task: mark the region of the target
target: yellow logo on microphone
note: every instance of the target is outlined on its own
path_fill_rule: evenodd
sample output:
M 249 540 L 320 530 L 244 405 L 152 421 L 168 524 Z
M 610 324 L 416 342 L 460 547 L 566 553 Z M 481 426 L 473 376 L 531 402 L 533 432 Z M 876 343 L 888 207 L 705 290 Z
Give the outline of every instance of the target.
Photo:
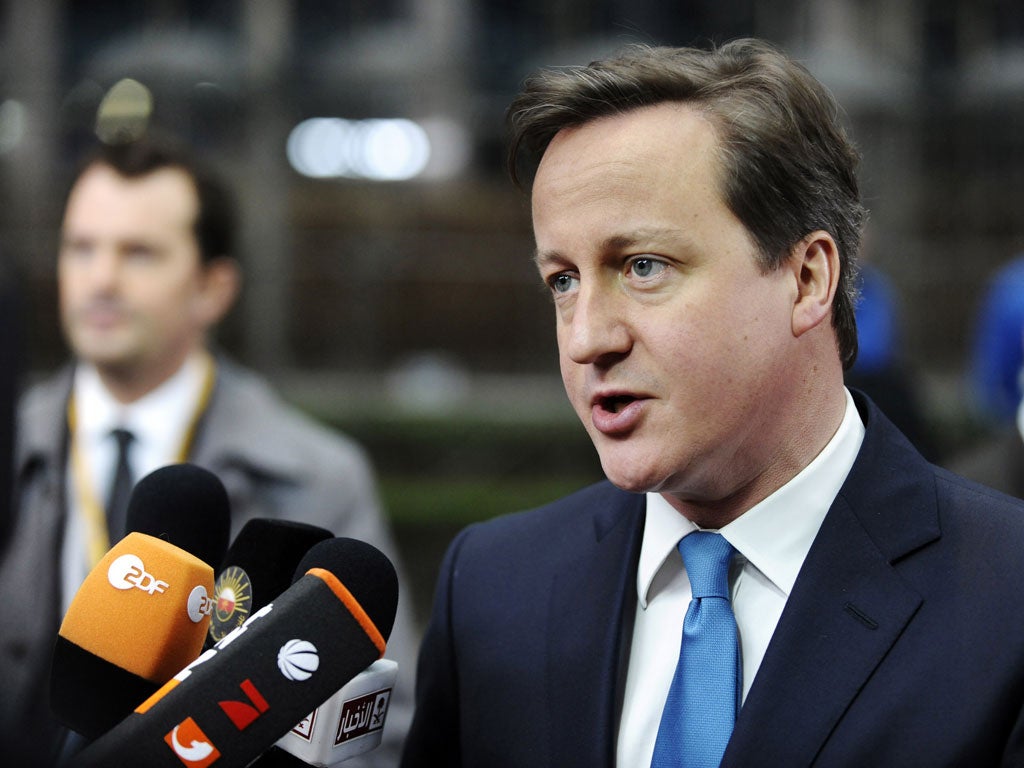
M 252 605 L 253 589 L 251 580 L 245 570 L 237 566 L 229 566 L 217 578 L 214 591 L 214 605 L 209 633 L 212 640 L 218 642 L 235 629 L 243 624 L 249 615 Z

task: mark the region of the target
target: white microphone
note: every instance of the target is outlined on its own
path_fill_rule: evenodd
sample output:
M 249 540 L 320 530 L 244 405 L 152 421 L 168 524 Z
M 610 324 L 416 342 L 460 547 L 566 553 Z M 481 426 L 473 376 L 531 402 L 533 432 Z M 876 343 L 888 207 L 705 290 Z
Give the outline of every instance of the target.
M 391 695 L 398 672 L 398 663 L 388 659 L 379 659 L 350 681 L 279 740 L 274 748 L 257 761 L 252 768 L 283 768 L 287 766 L 314 766 L 318 768 L 331 768 L 348 759 L 376 748 L 381 742 Z M 282 753 L 292 756 L 287 759 Z

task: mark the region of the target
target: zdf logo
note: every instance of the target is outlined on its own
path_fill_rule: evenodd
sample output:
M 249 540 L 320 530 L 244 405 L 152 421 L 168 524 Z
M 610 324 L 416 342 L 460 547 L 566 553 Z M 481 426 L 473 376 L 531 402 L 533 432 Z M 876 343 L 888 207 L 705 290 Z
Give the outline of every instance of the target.
M 146 572 L 143 562 L 137 555 L 125 554 L 114 560 L 108 569 L 107 575 L 109 583 L 115 588 L 121 590 L 127 590 L 133 588 L 141 589 L 151 595 L 164 592 L 169 584 Z
M 214 604 L 214 600 L 209 596 L 205 587 L 201 585 L 197 585 L 190 593 L 187 602 L 187 613 L 191 621 L 198 624 L 203 618 L 212 614 Z

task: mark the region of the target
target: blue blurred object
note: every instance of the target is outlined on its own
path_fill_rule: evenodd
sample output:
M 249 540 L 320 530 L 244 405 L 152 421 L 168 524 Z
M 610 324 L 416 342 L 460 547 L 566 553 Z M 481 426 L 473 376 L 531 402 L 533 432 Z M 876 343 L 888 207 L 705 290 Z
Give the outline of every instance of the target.
M 854 365 L 845 375 L 846 384 L 867 393 L 925 457 L 933 461 L 939 458 L 937 445 L 921 406 L 918 393 L 918 385 L 903 355 L 900 311 L 897 292 L 887 275 L 869 263 L 861 265 L 859 300 L 855 308 L 858 338 L 858 355 Z
M 1020 372 L 1024 361 L 1024 254 L 1015 257 L 996 272 L 991 279 L 979 308 L 974 333 L 969 372 L 971 392 L 979 411 L 987 417 L 1008 423 L 1013 420 L 1022 397 Z
M 858 339 L 858 354 L 853 370 L 859 374 L 877 373 L 892 366 L 895 360 L 899 343 L 896 293 L 889 280 L 882 272 L 869 264 L 864 264 L 861 269 L 860 298 L 855 309 Z

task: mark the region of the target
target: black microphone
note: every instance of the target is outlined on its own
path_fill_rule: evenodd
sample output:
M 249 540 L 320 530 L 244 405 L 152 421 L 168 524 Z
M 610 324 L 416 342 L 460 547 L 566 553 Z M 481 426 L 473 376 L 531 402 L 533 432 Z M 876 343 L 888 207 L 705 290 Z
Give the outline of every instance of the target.
M 295 579 L 296 568 L 312 547 L 322 541 L 332 538 L 333 534 L 326 529 L 304 523 L 255 517 L 245 524 L 229 548 L 218 571 L 214 589 L 214 607 L 205 648 L 209 648 L 239 626 L 251 615 L 275 599 L 289 587 Z
M 220 564 L 228 549 L 231 521 L 229 499 L 224 485 L 216 475 L 206 469 L 190 463 L 179 463 L 158 468 L 138 481 L 131 493 L 126 514 L 126 533 L 138 532 L 162 539 L 194 555 L 214 568 Z
M 343 761 L 376 748 L 380 743 L 398 670 L 398 664 L 388 659 L 379 659 L 357 675 L 305 717 L 250 766 L 250 768 L 322 768 L 336 765 Z M 296 570 L 294 578 L 299 579 L 310 566 L 310 560 L 303 559 Z M 314 551 L 309 554 L 315 560 L 318 552 Z
M 280 596 L 188 666 L 109 732 L 79 754 L 75 764 L 88 768 L 128 768 L 140 765 L 175 768 L 185 765 L 203 768 L 216 762 L 217 768 L 243 767 L 252 762 L 336 691 L 383 655 L 395 618 L 398 596 L 397 572 L 385 555 L 368 543 L 338 537 L 315 545 L 304 558 L 308 571 Z
M 201 653 L 213 606 L 213 571 L 208 560 L 223 558 L 229 524 L 228 498 L 223 485 L 214 474 L 188 463 L 161 468 L 141 479 L 131 493 L 127 517 L 131 533 L 114 546 L 89 575 L 69 605 L 54 646 L 50 675 L 50 703 L 54 716 L 73 731 L 92 739 L 112 728 L 173 675 Z

